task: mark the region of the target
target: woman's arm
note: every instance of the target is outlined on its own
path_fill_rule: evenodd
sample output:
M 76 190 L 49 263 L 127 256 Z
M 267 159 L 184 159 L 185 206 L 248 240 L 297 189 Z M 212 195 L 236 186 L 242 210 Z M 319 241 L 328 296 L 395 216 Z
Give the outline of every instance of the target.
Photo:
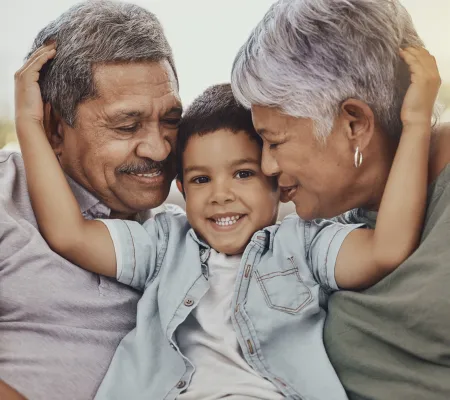
M 429 173 L 429 183 L 434 182 L 443 170 L 450 162 L 450 123 L 443 123 L 436 127 L 436 131 L 432 139 L 430 152 Z
M 419 242 L 426 205 L 428 178 L 428 166 L 431 130 L 431 120 L 433 109 L 440 83 L 440 79 L 435 60 L 425 49 L 410 48 L 401 51 L 401 56 L 408 65 L 411 73 L 411 84 L 405 97 L 401 113 L 403 129 L 399 144 L 386 185 L 378 214 L 375 230 L 359 229 L 351 232 L 344 241 L 337 258 L 335 276 L 338 287 L 350 289 L 363 288 L 374 284 L 398 267 L 416 248 Z
M 37 50 L 15 75 L 15 108 L 16 116 L 15 120 L 17 133 L 24 161 L 30 198 L 41 233 L 53 250 L 72 262 L 88 270 L 109 276 L 116 276 L 116 263 L 114 246 L 108 230 L 102 222 L 85 220 L 81 214 L 78 204 L 71 190 L 55 155 L 47 139 L 43 126 L 43 105 L 38 81 L 39 77 L 39 72 L 44 64 L 56 55 L 55 44 L 50 44 Z

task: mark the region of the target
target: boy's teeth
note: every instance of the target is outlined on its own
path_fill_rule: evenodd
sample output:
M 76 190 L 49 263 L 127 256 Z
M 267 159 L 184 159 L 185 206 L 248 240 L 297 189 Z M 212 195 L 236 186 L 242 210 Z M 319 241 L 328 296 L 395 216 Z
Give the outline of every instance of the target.
M 231 225 L 237 222 L 240 218 L 240 216 L 239 215 L 235 215 L 235 216 L 219 218 L 215 220 L 216 224 L 223 226 Z

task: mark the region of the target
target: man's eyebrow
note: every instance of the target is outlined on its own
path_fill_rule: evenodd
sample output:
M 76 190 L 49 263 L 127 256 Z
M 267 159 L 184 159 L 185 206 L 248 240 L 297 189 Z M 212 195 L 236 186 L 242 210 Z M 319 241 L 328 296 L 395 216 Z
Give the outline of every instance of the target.
M 117 121 L 124 120 L 130 118 L 138 118 L 142 116 L 142 112 L 138 111 L 128 111 L 120 110 L 111 115 L 108 115 L 107 117 L 109 121 Z

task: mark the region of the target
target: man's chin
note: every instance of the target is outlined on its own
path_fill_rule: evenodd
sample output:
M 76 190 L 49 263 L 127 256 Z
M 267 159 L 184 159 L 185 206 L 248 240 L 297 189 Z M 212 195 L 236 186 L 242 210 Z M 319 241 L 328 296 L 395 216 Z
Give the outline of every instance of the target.
M 144 188 L 139 190 L 135 188 L 131 189 L 125 187 L 120 190 L 115 192 L 117 198 L 123 206 L 116 207 L 133 214 L 158 207 L 167 199 L 170 189 L 170 184 L 166 183 L 158 187 Z

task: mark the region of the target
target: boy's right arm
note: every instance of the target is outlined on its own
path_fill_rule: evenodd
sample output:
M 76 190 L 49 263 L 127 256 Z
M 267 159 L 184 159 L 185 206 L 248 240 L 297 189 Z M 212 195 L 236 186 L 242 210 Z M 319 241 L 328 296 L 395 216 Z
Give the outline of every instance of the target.
M 55 155 L 47 139 L 43 125 L 43 105 L 38 81 L 39 77 L 39 72 L 44 64 L 56 54 L 55 45 L 51 44 L 38 49 L 15 75 L 15 95 L 16 129 L 24 161 L 30 197 L 39 227 L 43 236 L 53 250 L 65 258 L 87 270 L 108 276 L 116 277 L 116 260 L 113 242 L 107 228 L 102 222 L 85 220 L 80 211 L 79 206 L 71 190 Z

